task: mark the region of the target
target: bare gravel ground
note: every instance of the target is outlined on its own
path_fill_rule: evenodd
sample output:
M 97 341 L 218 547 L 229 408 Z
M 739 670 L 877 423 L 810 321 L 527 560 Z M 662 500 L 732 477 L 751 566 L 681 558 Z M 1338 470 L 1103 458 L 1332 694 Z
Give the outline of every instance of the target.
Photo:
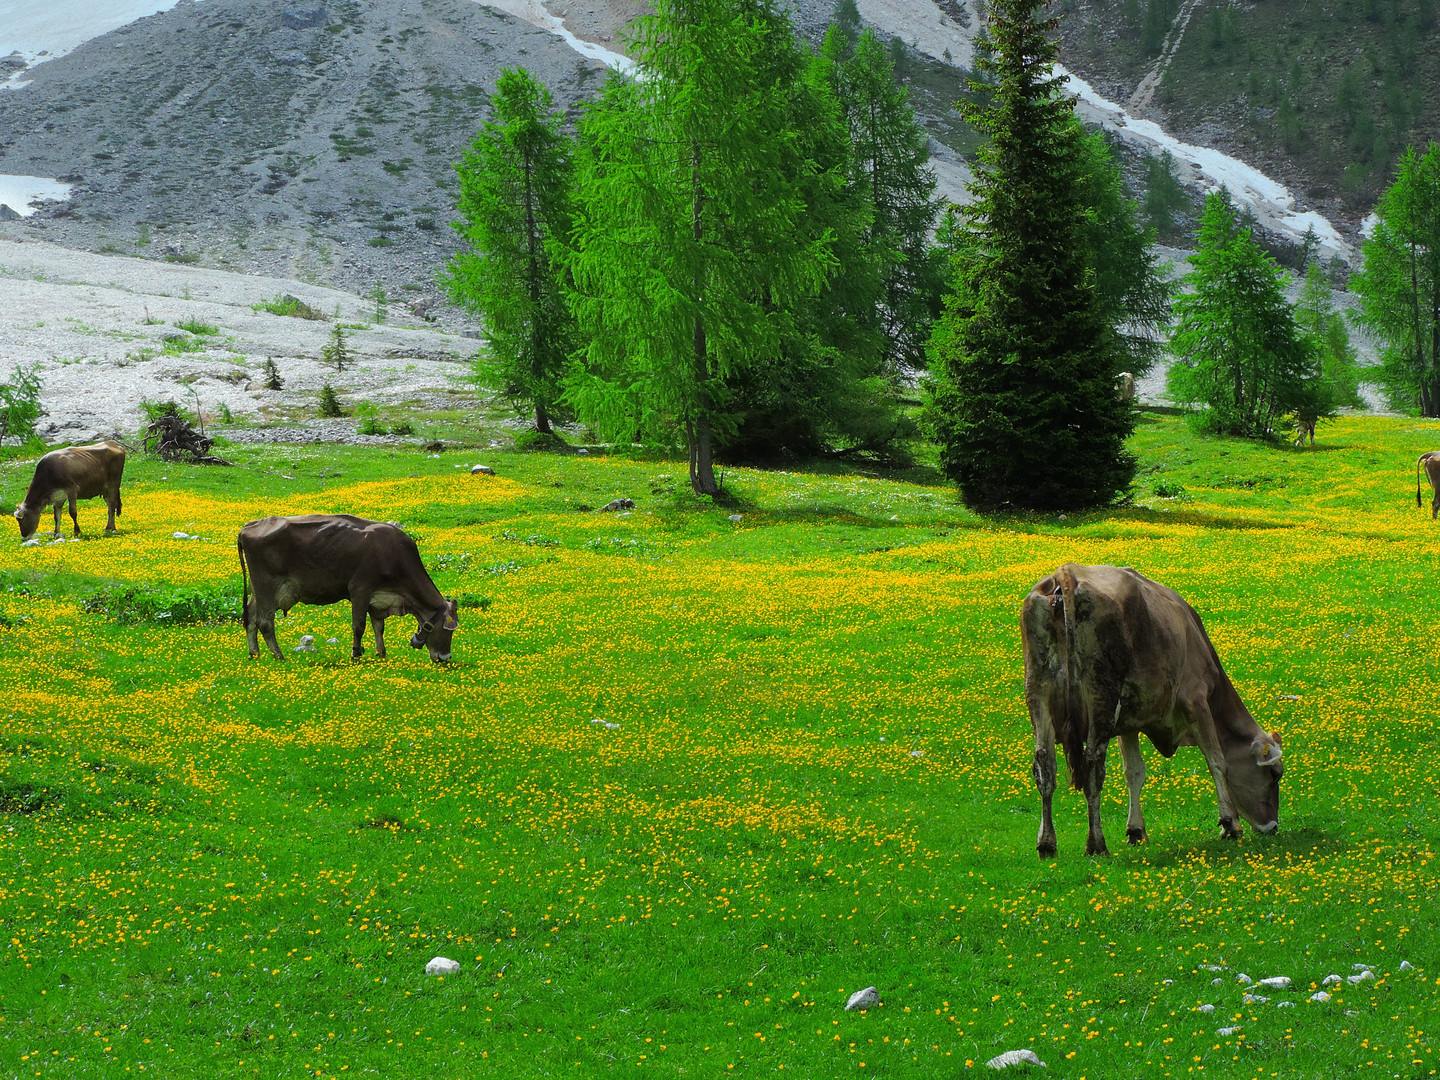
M 477 395 L 467 376 L 477 343 L 456 331 L 423 323 L 390 307 L 385 325 L 373 325 L 374 304 L 352 293 L 282 278 L 258 276 L 79 251 L 44 242 L 0 239 L 0 378 L 7 377 L 11 366 L 39 363 L 43 382 L 41 436 L 51 443 L 86 441 L 101 435 L 133 435 L 140 426 L 143 401 L 174 400 L 193 409 L 197 398 L 207 422 L 214 422 L 224 405 L 238 421 L 252 424 L 312 417 L 321 385 L 329 381 L 344 402 L 363 401 L 430 411 L 476 407 Z M 346 331 L 355 362 L 341 371 L 319 359 L 334 324 L 254 311 L 251 306 L 287 293 L 355 328 Z M 306 425 L 298 437 L 355 441 L 353 420 Z M 264 364 L 273 357 L 285 384 L 280 392 L 264 389 Z M 166 355 L 167 338 L 177 338 L 202 350 Z M 215 327 L 217 332 L 196 337 L 177 327 L 188 321 Z

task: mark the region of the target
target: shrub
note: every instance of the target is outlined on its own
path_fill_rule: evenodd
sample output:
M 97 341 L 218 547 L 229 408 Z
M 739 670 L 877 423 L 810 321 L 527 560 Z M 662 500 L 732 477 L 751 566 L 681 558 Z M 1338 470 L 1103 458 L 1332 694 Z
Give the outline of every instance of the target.
M 345 415 L 334 390 L 330 383 L 325 383 L 320 394 L 318 409 L 318 415 L 322 417 L 331 418 L 341 417 Z
M 314 321 L 326 321 L 326 315 L 297 298 L 288 294 L 283 294 L 273 299 L 250 305 L 253 311 L 265 311 L 279 315 L 301 318 Z
M 342 327 L 337 323 L 332 329 L 330 340 L 322 349 L 322 360 L 336 364 L 337 371 L 343 370 L 345 363 L 349 362 L 352 358 L 348 348 L 346 336 Z
M 196 336 L 208 336 L 218 334 L 219 330 L 217 326 L 202 322 L 194 317 L 183 322 L 176 322 L 176 326 Z
M 26 365 L 19 365 L 13 370 L 9 380 L 0 384 L 0 445 L 4 444 L 6 438 L 13 435 L 21 444 L 35 438 L 35 424 L 40 414 L 39 400 L 42 387 L 37 362 Z
M 270 390 L 277 391 L 282 389 L 284 384 L 275 361 L 272 356 L 266 360 L 264 368 L 265 374 L 265 387 Z

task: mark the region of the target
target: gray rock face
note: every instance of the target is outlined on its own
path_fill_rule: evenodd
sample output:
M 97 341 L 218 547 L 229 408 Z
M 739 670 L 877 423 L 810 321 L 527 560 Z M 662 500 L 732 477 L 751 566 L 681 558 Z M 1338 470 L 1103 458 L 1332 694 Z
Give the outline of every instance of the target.
M 15 220 L 21 220 L 22 216 L 7 204 L 0 203 L 0 221 Z
M 322 27 L 326 24 L 327 14 L 325 8 L 319 5 L 308 6 L 298 5 L 287 5 L 281 11 L 281 26 L 290 29 L 309 29 Z
M 846 1004 L 846 1011 L 866 1010 L 873 1007 L 879 1003 L 878 993 L 874 985 L 853 993 Z

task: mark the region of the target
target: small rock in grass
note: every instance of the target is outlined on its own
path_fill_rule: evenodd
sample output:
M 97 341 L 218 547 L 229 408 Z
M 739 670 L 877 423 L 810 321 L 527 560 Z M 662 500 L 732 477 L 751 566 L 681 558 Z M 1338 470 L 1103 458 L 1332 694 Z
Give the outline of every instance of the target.
M 1374 980 L 1375 977 L 1372 971 L 1366 970 L 1354 975 L 1348 976 L 1346 980 L 1350 985 L 1358 985 L 1364 982 Z
M 1260 986 L 1280 990 L 1289 989 L 1291 985 L 1291 978 L 1283 976 L 1277 976 L 1263 979 L 1258 981 L 1257 985 Z
M 576 453 L 582 455 L 588 455 L 588 449 L 584 447 L 577 448 Z
M 1279 1001 L 1276 1006 L 1278 1008 L 1287 1008 L 1294 1007 L 1294 1002 L 1290 1001 Z
M 1322 990 L 1311 995 L 1309 999 L 1311 1002 L 1324 1003 L 1331 1000 L 1331 995 Z
M 21 546 L 29 547 L 38 546 L 41 544 L 41 540 L 37 537 L 33 537 L 22 542 Z
M 611 512 L 625 510 L 633 510 L 635 505 L 633 500 L 628 498 L 617 498 L 608 503 L 600 508 L 600 512 Z
M 172 539 L 185 540 L 191 539 L 189 535 L 182 531 L 178 530 L 172 533 Z
M 1327 987 L 1337 985 L 1342 981 L 1341 977 L 1337 974 L 1330 974 L 1323 979 L 1321 985 Z
M 1240 973 L 1237 977 L 1237 982 L 1241 985 L 1250 985 L 1253 981 L 1246 973 Z
M 1208 964 L 1204 965 L 1202 969 L 1213 972 L 1218 972 L 1224 970 L 1223 965 Z
M 1408 961 L 1402 961 L 1399 966 L 1398 970 L 1401 972 L 1410 972 L 1415 970 L 1414 966 Z
M 328 638 L 326 643 L 331 645 L 335 645 L 339 643 L 337 638 L 333 637 Z
M 1350 1018 L 1354 1018 L 1360 1016 L 1358 1010 L 1345 1010 L 1344 1015 Z
M 306 634 L 302 636 L 293 651 L 298 652 L 310 652 L 315 651 L 314 639 L 313 635 Z
M 1219 1036 L 1226 1037 L 1236 1034 L 1241 1030 L 1238 1026 L 1232 1026 L 1230 1027 L 1224 1027 L 1216 1030 L 1216 1034 Z
M 470 470 L 471 475 L 495 475 L 495 470 L 490 466 L 482 464 L 475 464 Z
M 1371 965 L 1360 963 L 1356 963 L 1352 965 L 1352 971 L 1360 972 L 1365 971 L 1372 971 L 1373 969 Z
M 865 1010 L 873 1007 L 879 1003 L 878 992 L 874 986 L 869 986 L 852 994 L 845 1007 L 846 1011 Z
M 426 975 L 435 976 L 453 975 L 460 971 L 461 965 L 457 962 L 441 956 L 437 956 L 428 962 L 425 969 Z
M 1048 1066 L 1032 1051 L 1028 1049 L 1008 1050 L 985 1062 L 988 1067 L 999 1070 L 1016 1065 L 1034 1065 L 1043 1068 Z
M 608 730 L 618 730 L 622 726 L 617 723 L 605 722 L 604 727 Z
M 1211 985 L 1215 987 L 1223 986 L 1224 980 L 1218 977 L 1213 979 Z
M 1166 979 L 1162 980 L 1162 985 L 1167 986 L 1173 985 L 1174 979 Z
M 1263 1004 L 1268 1003 L 1269 999 L 1267 996 L 1246 993 L 1242 998 L 1242 1002 L 1246 1004 Z
M 738 524 L 743 520 L 743 515 L 739 514 L 732 514 L 727 517 L 730 522 Z
M 925 752 L 921 750 L 914 750 L 908 754 L 913 758 L 918 758 L 923 757 Z
M 1209 1014 L 1213 1013 L 1215 1008 L 1213 1004 L 1208 1003 L 1197 1006 L 1195 1011 L 1205 1014 Z

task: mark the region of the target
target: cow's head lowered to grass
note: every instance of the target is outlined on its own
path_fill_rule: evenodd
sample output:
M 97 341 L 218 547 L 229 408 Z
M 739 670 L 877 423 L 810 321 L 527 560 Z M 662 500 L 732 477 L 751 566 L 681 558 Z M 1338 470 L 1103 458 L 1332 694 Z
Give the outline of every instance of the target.
M 1279 814 L 1279 787 L 1283 769 L 1281 737 L 1277 731 L 1256 737 L 1246 746 L 1232 747 L 1226 754 L 1226 781 L 1237 812 L 1259 832 L 1269 834 L 1277 831 Z
M 38 506 L 32 507 L 23 502 L 15 508 L 14 516 L 19 525 L 22 540 L 28 539 L 36 532 L 40 518 L 41 510 Z
M 418 627 L 410 642 L 412 648 L 427 648 L 432 661 L 445 664 L 450 660 L 452 634 L 459 626 L 457 601 L 448 598 L 441 608 L 427 617 L 417 615 Z

